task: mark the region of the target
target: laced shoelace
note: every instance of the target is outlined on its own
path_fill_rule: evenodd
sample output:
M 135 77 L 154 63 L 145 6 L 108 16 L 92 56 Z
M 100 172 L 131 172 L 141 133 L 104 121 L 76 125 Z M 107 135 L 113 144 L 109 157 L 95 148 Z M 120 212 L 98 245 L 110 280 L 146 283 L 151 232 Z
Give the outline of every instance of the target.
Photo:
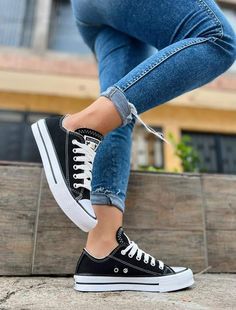
M 157 261 L 154 257 L 140 249 L 136 243 L 132 241 L 130 243 L 125 249 L 121 250 L 121 254 L 125 256 L 127 252 L 129 252 L 128 255 L 131 259 L 136 253 L 136 260 L 140 261 L 143 254 L 144 254 L 144 263 L 148 264 L 149 263 L 152 265 L 150 266 L 155 266 L 156 264 L 156 260 L 159 264 L 159 269 L 163 270 L 164 266 L 164 264 L 162 261 L 158 260 Z
M 73 166 L 73 170 L 77 170 L 79 169 L 84 171 L 80 173 L 75 173 L 73 174 L 73 178 L 78 180 L 79 179 L 84 181 L 82 185 L 82 183 L 78 183 L 75 181 L 72 186 L 76 189 L 80 187 L 83 187 L 91 191 L 92 170 L 92 165 L 96 153 L 87 145 L 83 143 L 78 142 L 75 138 L 74 140 L 73 138 L 72 143 L 75 147 L 72 149 L 73 153 L 81 155 L 73 156 L 73 161 L 76 162 L 82 162 L 85 164 L 74 164 Z

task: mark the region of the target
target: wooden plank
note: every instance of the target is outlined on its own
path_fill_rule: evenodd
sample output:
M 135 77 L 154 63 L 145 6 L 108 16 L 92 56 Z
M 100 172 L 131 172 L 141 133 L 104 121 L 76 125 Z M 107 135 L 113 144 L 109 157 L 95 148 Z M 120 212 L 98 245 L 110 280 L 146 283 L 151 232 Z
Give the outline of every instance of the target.
M 222 175 L 202 175 L 202 182 L 204 199 L 206 210 L 206 223 L 207 229 L 226 230 L 234 230 L 236 236 L 236 190 L 235 192 L 236 184 L 236 176 Z
M 208 253 L 208 257 L 209 265 L 213 267 L 210 270 L 210 272 L 223 272 L 236 273 L 236 233 L 229 230 L 208 230 L 207 233 Z
M 211 272 L 236 272 L 236 260 L 235 262 L 236 252 L 236 194 L 235 190 L 236 184 L 236 176 L 224 175 L 203 175 L 202 178 L 203 193 L 206 211 L 206 219 L 208 258 L 209 265 L 212 266 Z
M 70 274 L 74 272 L 76 262 L 85 244 L 86 234 L 80 231 L 64 214 L 56 204 L 49 190 L 45 178 L 42 187 L 42 193 L 39 216 L 37 241 L 36 245 L 35 258 L 33 269 L 33 274 Z M 152 250 L 153 253 L 166 259 L 167 257 L 169 263 L 194 267 L 195 271 L 202 270 L 205 266 L 205 261 L 204 242 L 201 220 L 201 211 L 197 210 L 201 207 L 195 205 L 192 209 L 190 203 L 189 208 L 192 210 L 192 215 L 196 215 L 196 219 L 192 220 L 194 229 L 191 232 L 189 221 L 183 219 L 184 227 L 189 229 L 189 231 L 181 229 L 181 222 L 176 221 L 178 216 L 173 215 L 176 210 L 171 207 L 165 223 L 170 222 L 167 226 L 161 225 L 156 229 L 151 223 L 148 230 L 143 228 L 148 226 L 149 215 L 139 225 L 131 220 L 125 225 L 130 233 L 135 237 L 134 240 L 145 246 L 147 250 Z M 131 191 L 140 191 L 140 181 L 145 191 L 152 184 L 152 186 L 149 190 L 153 193 L 154 179 L 159 177 L 156 175 L 137 176 L 132 174 L 130 186 Z M 146 206 L 142 204 L 142 208 L 148 213 L 151 212 L 151 218 L 156 210 L 152 203 L 153 195 L 149 202 L 150 210 L 145 209 Z M 128 206 L 126 218 L 135 217 L 134 221 L 138 220 L 135 209 L 129 210 L 132 207 Z M 174 192 L 171 203 L 176 199 L 182 202 L 182 198 Z M 166 187 L 167 183 L 171 182 L 173 176 L 167 176 L 166 182 L 164 181 L 162 186 Z M 194 201 L 196 197 L 192 198 L 191 194 L 187 195 L 185 192 L 185 200 Z M 176 181 L 180 178 L 173 177 L 174 187 L 177 186 Z M 140 197 L 138 194 L 135 200 L 135 205 L 139 201 Z M 159 225 L 160 219 L 156 216 L 157 220 L 156 224 Z M 161 183 L 163 176 L 160 176 L 159 183 Z M 197 181 L 193 178 L 197 188 Z M 164 195 L 162 199 L 167 199 Z M 187 186 L 189 179 L 185 185 Z M 150 177 L 150 180 L 145 179 Z M 179 229 L 179 231 L 173 229 Z
M 127 209 L 125 213 L 125 224 L 130 228 L 150 229 L 167 230 L 203 230 L 203 211 L 200 180 L 199 176 L 172 174 L 133 173 L 132 172 L 130 178 L 128 195 L 127 196 Z
M 56 228 L 55 224 L 51 227 L 44 228 L 41 226 L 38 231 L 37 241 L 37 245 L 34 264 L 32 273 L 36 275 L 45 274 L 56 275 L 69 274 L 73 274 L 75 270 L 77 261 L 81 253 L 84 246 L 85 246 L 86 234 L 82 232 L 82 231 L 75 227 L 72 228 L 68 227 L 60 227 L 60 222 L 58 222 L 58 226 Z
M 206 205 L 207 225 L 207 237 L 209 264 L 213 266 L 212 272 L 236 272 L 236 263 L 235 214 L 236 196 L 234 192 L 236 176 L 216 175 L 203 175 L 201 180 L 202 184 L 202 193 L 199 179 L 199 175 L 155 174 L 131 172 L 125 218 L 125 225 L 128 235 L 142 248 L 151 254 L 171 265 L 189 266 L 196 272 L 205 268 L 207 263 L 204 237 L 205 233 L 203 205 Z M 0 275 L 29 275 L 33 269 L 33 274 L 72 274 L 79 256 L 85 243 L 86 234 L 82 232 L 68 219 L 57 205 L 50 192 L 44 174 L 41 180 L 42 170 L 40 165 L 21 165 L 17 163 L 11 164 L 3 163 L 0 167 L 1 178 L 0 183 L 0 229 L 1 233 L 0 244 Z M 42 179 L 40 206 L 37 229 L 37 235 L 34 236 L 37 207 L 39 200 L 39 188 Z M 205 194 L 203 200 L 201 193 Z
M 168 231 L 152 230 L 130 229 L 126 229 L 127 234 L 142 248 L 159 259 L 165 260 L 164 262 L 173 266 L 187 266 L 191 268 L 196 272 L 203 270 L 206 266 L 205 261 L 205 250 L 203 237 L 203 233 L 199 231 L 190 232 L 188 231 Z M 86 234 L 75 228 L 65 228 L 61 230 L 60 228 L 53 227 L 38 231 L 37 254 L 33 270 L 33 274 L 72 274 L 75 269 L 77 261 L 85 244 Z
M 24 166 L 26 167 L 17 167 L 13 165 L 9 166 L 0 166 L 0 215 L 0 230 L 1 234 L 0 243 L 0 275 L 27 275 L 31 274 L 31 264 L 33 249 L 33 245 L 35 222 L 36 212 L 38 200 L 41 171 L 41 167 Z
M 73 274 L 77 260 L 85 244 L 86 234 L 84 233 L 72 223 L 58 206 L 53 197 L 49 189 L 45 176 L 43 178 L 41 194 L 41 199 L 39 213 L 37 238 L 35 246 L 35 255 L 33 269 L 33 274 Z

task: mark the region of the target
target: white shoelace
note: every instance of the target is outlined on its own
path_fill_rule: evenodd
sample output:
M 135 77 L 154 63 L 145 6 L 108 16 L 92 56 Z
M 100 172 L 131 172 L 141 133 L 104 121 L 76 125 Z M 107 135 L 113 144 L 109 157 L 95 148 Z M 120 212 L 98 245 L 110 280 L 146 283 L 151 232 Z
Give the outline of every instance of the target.
M 131 241 L 129 245 L 123 250 L 121 252 L 122 255 L 126 255 L 127 252 L 129 252 L 128 255 L 131 259 L 136 253 L 136 260 L 140 261 L 142 256 L 143 253 L 144 255 L 144 263 L 148 264 L 148 262 L 153 266 L 157 265 L 156 264 L 156 259 L 152 256 L 149 254 L 148 254 L 139 248 L 137 244 L 135 242 Z M 159 268 L 162 269 L 164 268 L 164 264 L 162 261 L 158 260 L 157 260 L 159 264 Z M 150 258 L 150 262 L 149 260 Z
M 131 109 L 131 114 L 133 114 L 147 130 L 148 131 L 156 136 L 160 139 L 167 143 L 167 144 L 171 145 L 171 144 L 168 140 L 167 141 L 164 137 L 163 133 L 155 131 L 155 130 L 144 122 L 139 116 L 135 107 L 132 103 L 129 102 L 129 105 Z
M 83 187 L 91 191 L 92 170 L 92 165 L 96 153 L 87 145 L 83 143 L 78 142 L 76 139 L 73 139 L 72 142 L 73 145 L 77 146 L 72 149 L 73 153 L 78 154 L 80 154 L 80 156 L 73 156 L 73 161 L 76 162 L 84 162 L 84 164 L 75 164 L 74 163 L 73 168 L 75 171 L 79 169 L 85 171 L 81 173 L 74 173 L 72 178 L 77 179 L 84 180 L 84 184 L 74 182 L 72 186 L 76 189 L 80 187 Z

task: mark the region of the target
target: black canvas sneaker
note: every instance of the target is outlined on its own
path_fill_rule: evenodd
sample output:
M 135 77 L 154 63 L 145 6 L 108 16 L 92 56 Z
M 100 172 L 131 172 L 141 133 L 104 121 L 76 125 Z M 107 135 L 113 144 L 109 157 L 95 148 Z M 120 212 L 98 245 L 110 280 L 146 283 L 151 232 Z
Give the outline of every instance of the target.
M 52 193 L 59 206 L 72 221 L 85 232 L 89 231 L 94 228 L 97 223 L 97 219 L 91 204 L 90 197 L 92 173 L 91 172 L 96 151 L 103 137 L 99 132 L 85 128 L 81 128 L 73 132 L 67 131 L 62 125 L 63 117 L 49 117 L 51 118 L 42 119 L 32 125 L 33 134 L 40 152 L 48 183 Z
M 96 291 L 114 291 L 127 290 L 138 291 L 165 292 L 174 291 L 189 287 L 194 284 L 193 274 L 191 269 L 180 267 L 170 267 L 141 250 L 134 242 L 129 240 L 122 227 L 120 227 L 116 234 L 116 238 L 119 245 L 106 257 L 98 259 L 92 256 L 84 249 L 78 262 L 75 275 L 74 276 L 75 283 L 74 288 L 79 291 L 93 292 Z

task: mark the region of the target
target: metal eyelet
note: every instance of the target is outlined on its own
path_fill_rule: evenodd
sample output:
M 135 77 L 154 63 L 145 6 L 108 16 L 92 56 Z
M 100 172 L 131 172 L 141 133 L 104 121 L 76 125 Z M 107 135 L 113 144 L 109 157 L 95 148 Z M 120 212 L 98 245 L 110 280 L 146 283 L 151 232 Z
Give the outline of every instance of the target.
M 140 261 L 141 259 L 141 257 L 136 257 L 136 260 Z
M 143 261 L 145 262 L 143 263 L 148 264 L 148 261 L 146 260 Z
M 152 262 L 151 265 L 152 266 L 154 267 L 155 266 L 155 262 L 154 265 Z
M 114 270 L 115 273 L 118 273 L 119 272 L 119 268 L 115 267 Z
M 76 179 L 77 179 L 77 174 L 73 174 L 73 178 Z
M 73 186 L 74 188 L 78 188 L 77 183 L 74 183 Z
M 77 161 L 77 156 L 74 156 L 73 159 L 75 161 Z
M 73 145 L 74 144 L 78 141 L 74 139 L 72 141 Z
M 77 153 L 76 149 L 74 147 L 72 150 L 73 153 Z
M 128 257 L 130 258 L 134 257 L 132 255 L 131 256 L 129 252 Z
M 73 169 L 76 170 L 77 170 L 77 165 L 73 165 Z
M 123 271 L 123 273 L 128 273 L 128 268 L 124 268 Z
M 122 250 L 121 249 L 121 254 L 124 255 L 125 255 L 124 251 Z

